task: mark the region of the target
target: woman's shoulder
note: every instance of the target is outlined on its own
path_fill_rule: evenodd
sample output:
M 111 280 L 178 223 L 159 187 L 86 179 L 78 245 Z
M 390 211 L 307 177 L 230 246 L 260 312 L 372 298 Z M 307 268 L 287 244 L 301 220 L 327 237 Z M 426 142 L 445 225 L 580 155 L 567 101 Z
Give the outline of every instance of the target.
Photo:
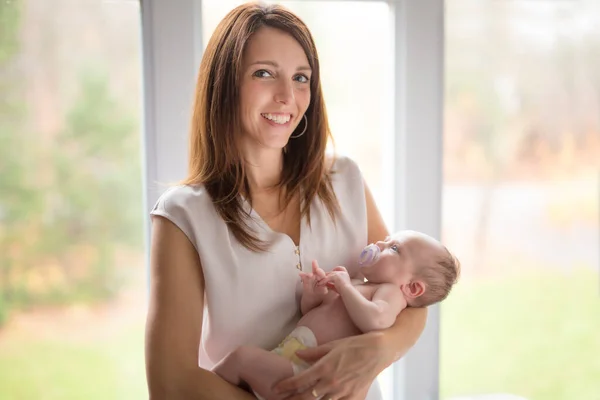
M 210 196 L 202 185 L 179 185 L 170 187 L 161 194 L 155 204 L 150 213 L 150 215 L 163 217 L 169 220 L 182 230 L 192 243 L 197 249 L 197 237 L 196 232 L 200 226 L 208 225 L 217 220 Z
M 210 197 L 203 185 L 177 185 L 169 188 L 161 194 L 149 214 L 165 217 L 180 226 L 185 221 L 197 221 L 199 218 L 206 217 L 213 212 L 213 205 Z
M 212 203 L 208 194 L 203 185 L 176 185 L 168 188 L 160 195 L 154 207 L 153 211 L 157 209 L 171 210 L 173 209 L 184 208 L 186 209 L 192 207 L 196 208 L 200 206 L 205 206 Z
M 358 179 L 362 182 L 362 173 L 356 161 L 346 154 L 332 153 L 327 152 L 326 155 L 326 165 L 331 174 L 332 182 L 341 181 L 346 181 L 349 179 L 353 180 Z
M 329 166 L 331 184 L 339 205 L 342 210 L 348 211 L 358 207 L 354 212 L 358 212 L 364 208 L 365 190 L 363 175 L 357 163 L 349 156 L 342 154 L 327 154 L 327 161 Z

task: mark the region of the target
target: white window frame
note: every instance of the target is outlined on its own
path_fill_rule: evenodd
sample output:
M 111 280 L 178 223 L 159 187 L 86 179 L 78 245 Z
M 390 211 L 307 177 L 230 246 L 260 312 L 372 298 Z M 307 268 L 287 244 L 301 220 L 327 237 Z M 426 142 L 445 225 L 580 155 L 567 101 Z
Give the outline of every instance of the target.
M 441 234 L 441 215 L 443 102 L 444 0 L 398 0 L 390 2 L 394 22 L 395 94 L 394 152 L 393 165 L 395 188 L 394 199 L 397 206 L 394 218 L 393 230 L 406 228 L 421 231 L 439 239 Z M 439 304 L 429 308 L 426 327 L 418 342 L 401 361 L 394 364 L 394 400 L 439 400 L 439 337 L 440 315 Z
M 444 16 L 444 0 L 388 0 L 394 29 L 393 48 L 395 63 L 393 89 L 394 102 L 390 107 L 393 113 L 393 146 L 388 146 L 386 157 L 394 187 L 392 203 L 397 205 L 393 213 L 392 231 L 406 228 L 423 231 L 439 239 L 441 220 L 443 82 Z M 202 0 L 179 0 L 175 2 L 160 0 L 141 0 L 144 92 L 143 143 L 145 210 L 149 211 L 165 187 L 159 184 L 175 182 L 184 178 L 187 168 L 187 136 L 196 77 L 202 50 Z M 394 400 L 439 400 L 439 305 L 429 309 L 426 329 L 416 345 L 392 368 Z M 146 212 L 146 242 L 149 243 L 150 221 Z

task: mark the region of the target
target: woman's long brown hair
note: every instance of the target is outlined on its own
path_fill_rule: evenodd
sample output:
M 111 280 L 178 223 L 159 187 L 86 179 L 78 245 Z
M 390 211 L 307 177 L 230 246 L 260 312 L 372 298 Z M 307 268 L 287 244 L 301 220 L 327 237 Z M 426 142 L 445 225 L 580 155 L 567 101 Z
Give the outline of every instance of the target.
M 182 183 L 188 185 L 204 185 L 218 213 L 227 224 L 238 241 L 250 250 L 265 251 L 269 245 L 261 241 L 250 227 L 248 210 L 243 205 L 242 195 L 251 200 L 243 160 L 235 138 L 241 127 L 239 119 L 239 85 L 244 50 L 251 36 L 264 25 L 279 29 L 293 36 L 302 47 L 312 70 L 310 86 L 311 98 L 306 114 L 308 125 L 305 134 L 289 142 L 284 156 L 282 176 L 279 185 L 281 190 L 283 207 L 287 207 L 295 193 L 301 192 L 301 217 L 307 219 L 310 225 L 310 205 L 316 195 L 322 201 L 333 219 L 338 205 L 331 183 L 330 168 L 326 165 L 325 154 L 327 142 L 331 138 L 320 81 L 319 61 L 314 41 L 306 25 L 295 15 L 281 6 L 250 3 L 239 6 L 228 13 L 216 28 L 205 50 L 199 70 L 191 123 L 188 177 Z M 302 120 L 296 130 L 305 129 Z

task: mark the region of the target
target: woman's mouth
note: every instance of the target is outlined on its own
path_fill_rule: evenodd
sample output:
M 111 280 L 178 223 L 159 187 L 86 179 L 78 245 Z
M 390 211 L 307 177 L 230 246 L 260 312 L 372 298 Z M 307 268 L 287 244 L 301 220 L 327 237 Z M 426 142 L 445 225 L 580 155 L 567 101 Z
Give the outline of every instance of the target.
M 269 122 L 276 125 L 281 126 L 283 126 L 289 123 L 291 119 L 291 114 L 283 113 L 262 113 L 261 116 Z

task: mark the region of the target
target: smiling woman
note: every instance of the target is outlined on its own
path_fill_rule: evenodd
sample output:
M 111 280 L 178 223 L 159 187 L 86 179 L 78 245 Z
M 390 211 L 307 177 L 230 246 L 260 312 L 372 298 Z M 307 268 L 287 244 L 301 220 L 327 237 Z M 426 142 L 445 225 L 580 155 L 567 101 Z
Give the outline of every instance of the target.
M 326 175 L 325 150 L 330 135 L 321 87 L 318 56 L 312 36 L 302 21 L 283 7 L 239 6 L 225 17 L 212 35 L 203 56 L 192 120 L 189 174 L 183 183 L 189 185 L 203 185 L 213 200 L 218 213 L 225 219 L 237 240 L 254 250 L 265 250 L 265 246 L 252 231 L 244 219 L 246 204 L 235 200 L 235 196 L 243 196 L 258 215 L 272 228 L 285 234 L 295 242 L 299 242 L 300 216 L 310 218 L 310 205 L 315 195 L 321 199 L 330 215 L 334 213 L 336 206 L 332 189 L 323 179 Z M 279 124 L 289 117 L 288 123 Z M 302 119 L 304 127 L 298 126 Z
M 309 272 L 313 260 L 319 260 L 325 272 L 343 264 L 352 276 L 358 273 L 357 256 L 368 243 L 383 239 L 388 233 L 359 167 L 350 158 L 325 155 L 330 132 L 321 88 L 319 59 L 314 41 L 303 21 L 284 7 L 247 3 L 231 10 L 218 24 L 207 45 L 199 70 L 190 134 L 190 161 L 187 179 L 161 196 L 152 210 L 151 283 L 149 313 L 147 322 L 146 361 L 151 397 L 180 398 L 212 393 L 209 397 L 246 398 L 248 394 L 208 371 L 239 346 L 274 348 L 294 328 L 300 317 L 299 299 L 303 294 L 298 271 Z M 297 400 L 316 395 L 334 399 L 382 399 L 375 377 L 415 343 L 425 323 L 426 310 L 413 308 L 403 311 L 390 328 L 352 336 L 314 348 L 304 355 L 311 366 L 296 376 L 289 376 L 274 389 Z
M 393 92 L 393 57 L 392 44 L 393 32 L 389 5 L 384 2 L 357 2 L 323 1 L 317 2 L 295 1 L 279 2 L 300 16 L 310 29 L 319 51 L 319 74 L 324 90 L 323 95 L 327 105 L 328 124 L 338 152 L 349 155 L 358 163 L 386 220 L 391 224 L 394 208 L 392 192 L 393 188 L 390 161 L 386 152 L 391 143 Z M 235 0 L 203 0 L 202 5 L 202 37 L 206 46 L 222 18 L 232 9 L 243 2 Z M 388 368 L 378 379 L 382 385 L 384 398 L 392 399 L 392 371 Z M 289 142 L 295 145 L 298 140 L 294 137 L 301 134 L 306 135 L 308 119 L 298 122 Z M 269 71 L 275 72 L 273 66 L 266 65 L 261 75 L 269 78 Z M 299 71 L 298 74 L 306 74 L 311 80 L 315 71 Z M 267 209 L 260 215 L 266 215 Z

